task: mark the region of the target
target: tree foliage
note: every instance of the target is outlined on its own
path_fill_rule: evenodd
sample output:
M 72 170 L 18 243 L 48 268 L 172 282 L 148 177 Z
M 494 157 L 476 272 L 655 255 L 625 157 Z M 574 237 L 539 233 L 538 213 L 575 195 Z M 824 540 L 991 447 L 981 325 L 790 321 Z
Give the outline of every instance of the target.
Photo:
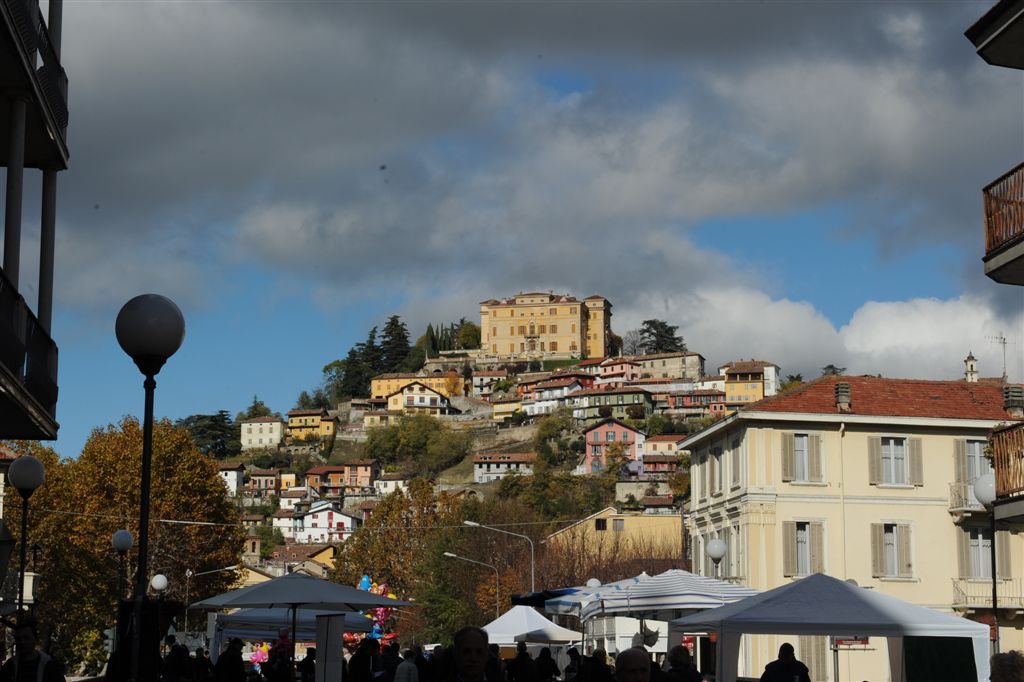
M 845 373 L 847 368 L 845 367 L 839 367 L 833 364 L 829 364 L 821 368 L 821 375 L 824 376 L 832 375 L 836 376 L 841 375 Z
M 203 454 L 216 459 L 222 459 L 237 455 L 241 448 L 238 425 L 233 422 L 227 410 L 221 410 L 214 414 L 196 414 L 177 420 L 174 426 L 187 429 L 191 435 L 196 446 Z
M 396 424 L 371 429 L 364 450 L 366 456 L 379 460 L 383 464 L 401 464 L 409 473 L 424 474 L 436 474 L 464 459 L 470 452 L 473 438 L 468 433 L 456 431 L 429 414 L 407 415 Z
M 649 319 L 643 321 L 639 330 L 641 347 L 644 354 L 687 351 L 687 347 L 682 336 L 676 334 L 678 325 L 669 325 L 666 321 L 657 319 Z
M 779 388 L 783 391 L 793 388 L 802 384 L 803 382 L 803 378 L 802 374 L 799 373 L 795 374 L 788 374 Z
M 46 467 L 46 482 L 32 497 L 31 540 L 43 546 L 38 568 L 41 580 L 37 612 L 40 621 L 49 627 L 50 648 L 74 669 L 83 662 L 94 672 L 103 658 L 102 633 L 115 619 L 117 560 L 109 546 L 112 532 L 127 527 L 137 540 L 142 440 L 141 424 L 130 416 L 115 425 L 93 431 L 78 459 L 60 461 L 53 451 L 34 444 L 8 443 L 15 451 L 37 455 Z M 199 572 L 240 563 L 243 538 L 236 509 L 228 500 L 214 461 L 199 451 L 188 431 L 163 420 L 154 425 L 149 544 L 150 574 L 162 573 L 170 577 L 168 599 L 185 600 L 185 570 Z M 200 599 L 229 589 L 236 576 L 222 571 L 191 580 L 189 599 Z M 12 504 L 4 511 L 11 528 L 19 528 L 21 508 Z
M 238 413 L 235 418 L 236 422 L 263 417 L 269 417 L 271 416 L 280 417 L 280 414 L 271 410 L 268 406 L 254 394 L 252 403 L 243 411 Z
M 644 347 L 642 334 L 640 329 L 633 329 L 627 331 L 622 338 L 622 354 L 629 356 L 644 354 Z
M 392 315 L 387 319 L 382 333 L 380 351 L 380 370 L 385 373 L 402 371 L 406 359 L 410 352 L 409 335 L 405 324 L 398 315 Z

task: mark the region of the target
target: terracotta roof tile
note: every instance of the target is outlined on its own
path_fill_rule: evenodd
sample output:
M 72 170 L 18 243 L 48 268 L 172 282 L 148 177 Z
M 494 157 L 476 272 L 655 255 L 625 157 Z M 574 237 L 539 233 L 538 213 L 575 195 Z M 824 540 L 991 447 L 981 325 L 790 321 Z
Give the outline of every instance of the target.
M 644 463 L 679 463 L 678 455 L 672 454 L 659 454 L 645 453 L 643 457 Z M 646 442 L 650 442 L 649 438 Z
M 665 496 L 645 496 L 641 498 L 640 503 L 641 505 L 646 507 L 661 506 L 674 506 L 674 500 L 672 495 Z
M 513 462 L 526 463 L 535 461 L 537 456 L 535 452 L 521 452 L 517 453 L 481 453 L 474 456 L 473 463 L 490 463 Z
M 282 423 L 282 419 L 275 417 L 257 417 L 249 419 L 243 420 L 242 419 L 241 423 Z
M 646 437 L 646 443 L 657 442 L 675 442 L 677 443 L 686 440 L 687 436 L 682 434 L 660 434 L 658 435 Z
M 849 414 L 873 416 L 998 420 L 1006 420 L 1010 418 L 1004 409 L 1001 386 L 993 383 L 969 383 L 962 380 L 942 381 L 911 379 L 896 379 L 865 376 L 825 376 L 743 408 L 741 412 L 779 412 L 825 414 L 840 414 L 835 401 L 835 385 L 840 382 L 849 383 L 851 391 L 851 406 Z

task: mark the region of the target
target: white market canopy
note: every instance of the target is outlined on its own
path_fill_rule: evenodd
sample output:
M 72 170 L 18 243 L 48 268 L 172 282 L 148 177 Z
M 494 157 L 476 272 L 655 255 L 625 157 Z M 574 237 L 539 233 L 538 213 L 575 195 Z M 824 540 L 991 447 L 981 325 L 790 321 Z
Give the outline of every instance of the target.
M 581 616 L 585 620 L 605 614 L 645 614 L 668 610 L 699 610 L 712 609 L 757 594 L 756 590 L 678 569 L 672 569 L 660 574 L 639 580 L 632 584 L 615 583 L 612 589 L 601 589 L 590 595 L 588 600 L 583 606 Z
M 717 632 L 719 639 L 719 655 L 716 680 L 732 682 L 736 679 L 740 638 L 741 634 L 850 635 L 897 638 L 897 642 L 890 644 L 890 658 L 894 680 L 902 679 L 902 659 L 894 658 L 894 646 L 905 636 L 970 638 L 979 682 L 989 679 L 988 644 L 989 629 L 986 625 L 917 605 L 821 574 L 816 574 L 724 606 L 670 621 L 671 631 L 678 633 Z
M 552 644 L 582 641 L 583 637 L 582 633 L 558 626 L 531 607 L 521 605 L 517 605 L 482 628 L 487 631 L 490 643 L 501 644 L 513 644 L 520 641 L 535 643 L 548 643 Z
M 568 588 L 566 592 L 545 601 L 544 606 L 545 612 L 552 614 L 581 616 L 582 608 L 593 599 L 595 594 L 621 589 L 629 585 L 633 585 L 650 577 L 645 571 L 637 576 L 610 583 L 603 585 Z

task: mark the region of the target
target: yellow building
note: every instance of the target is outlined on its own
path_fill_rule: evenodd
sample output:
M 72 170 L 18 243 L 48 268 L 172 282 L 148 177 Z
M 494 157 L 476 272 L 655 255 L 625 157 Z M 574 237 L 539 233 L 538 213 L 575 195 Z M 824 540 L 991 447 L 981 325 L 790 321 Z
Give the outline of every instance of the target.
M 389 373 L 376 376 L 371 379 L 371 399 L 385 399 L 409 385 L 414 383 L 418 383 L 449 398 L 453 396 L 463 396 L 466 391 L 466 383 L 463 377 L 455 372 L 429 374 L 422 376 L 412 373 Z
M 603 297 L 592 296 L 580 301 L 571 296 L 546 293 L 522 293 L 502 301 L 491 299 L 480 303 L 481 325 L 481 354 L 519 360 L 523 359 L 604 357 L 611 354 L 611 303 Z
M 326 409 L 314 409 L 310 410 L 292 410 L 287 413 L 288 420 L 287 425 L 287 436 L 294 440 L 310 440 L 317 437 L 325 441 L 333 440 L 336 430 L 337 421 L 336 417 L 330 416 Z
M 728 408 L 758 401 L 762 399 L 776 394 L 779 389 L 779 367 L 771 362 L 759 360 L 740 360 L 720 367 L 720 373 L 724 378 L 725 401 Z
M 694 572 L 713 575 L 713 566 L 704 549 L 712 538 L 723 539 L 728 549 L 720 567 L 722 576 L 763 591 L 819 571 L 917 604 L 983 621 L 991 617 L 991 536 L 986 510 L 973 499 L 972 480 L 990 470 L 985 454 L 987 433 L 997 424 L 1020 418 L 1006 410 L 999 382 L 933 381 L 827 376 L 745 408 L 686 440 L 683 445 L 691 454 L 691 506 L 687 521 L 692 540 Z M 1024 526 L 1001 524 L 996 535 L 1001 649 L 1024 649 L 1024 589 Z M 840 656 L 840 679 L 888 679 L 887 647 L 872 640 L 871 651 L 843 651 Z M 831 657 L 825 637 L 793 638 L 799 659 L 812 662 L 812 680 L 831 680 Z M 741 655 L 741 674 L 757 676 L 785 638 L 745 637 Z
M 586 518 L 547 536 L 545 542 L 554 549 L 569 550 L 576 548 L 583 549 L 589 557 L 614 557 L 621 559 L 637 556 L 682 556 L 683 527 L 681 515 L 672 511 L 668 513 L 657 513 L 626 511 L 620 512 L 614 507 L 608 507 Z
M 441 392 L 433 390 L 421 382 L 416 381 L 404 386 L 400 389 L 387 397 L 387 407 L 388 411 L 406 414 L 426 414 L 434 416 L 453 414 L 458 414 L 459 410 L 452 407 L 450 399 Z
M 501 423 L 512 417 L 516 412 L 521 411 L 522 407 L 521 399 L 517 396 L 501 398 L 491 400 L 493 421 Z

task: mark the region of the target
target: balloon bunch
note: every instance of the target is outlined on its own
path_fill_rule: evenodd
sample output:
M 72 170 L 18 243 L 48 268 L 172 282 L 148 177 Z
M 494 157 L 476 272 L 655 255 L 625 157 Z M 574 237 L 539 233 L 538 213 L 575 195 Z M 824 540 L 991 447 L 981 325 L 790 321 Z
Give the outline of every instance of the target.
M 260 670 L 261 664 L 266 663 L 269 658 L 269 654 L 270 646 L 265 642 L 263 642 L 257 646 L 250 656 L 250 661 L 253 663 L 257 674 Z
M 393 609 L 384 607 L 366 610 L 364 616 L 373 621 L 372 631 L 365 636 L 374 639 L 380 640 L 383 645 L 389 643 L 396 637 L 396 633 L 385 632 L 386 624 L 393 614 Z M 389 598 L 396 599 L 395 594 L 388 591 L 387 582 L 378 583 L 371 580 L 368 575 L 363 575 L 357 585 L 358 589 Z M 346 644 L 355 644 L 362 640 L 362 636 L 346 634 L 345 638 Z

